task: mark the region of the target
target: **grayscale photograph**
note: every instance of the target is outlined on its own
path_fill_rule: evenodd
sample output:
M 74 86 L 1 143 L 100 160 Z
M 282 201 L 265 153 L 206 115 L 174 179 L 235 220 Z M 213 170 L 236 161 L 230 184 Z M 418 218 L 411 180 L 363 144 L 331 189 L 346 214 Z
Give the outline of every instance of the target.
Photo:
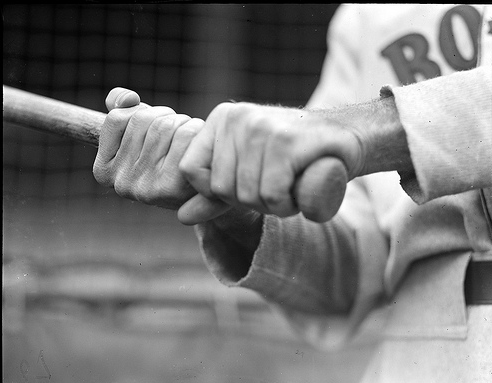
M 482 383 L 492 382 L 492 6 L 487 4 L 363 3 L 336 4 L 155 2 L 119 4 L 88 2 L 77 4 L 3 3 L 3 149 L 2 369 L 4 383 Z

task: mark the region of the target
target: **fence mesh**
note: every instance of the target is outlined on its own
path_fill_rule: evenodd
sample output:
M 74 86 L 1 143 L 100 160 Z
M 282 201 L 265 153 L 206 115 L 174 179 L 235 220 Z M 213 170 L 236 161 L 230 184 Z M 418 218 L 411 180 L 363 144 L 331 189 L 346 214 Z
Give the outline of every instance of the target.
M 123 86 L 138 91 L 144 101 L 154 105 L 167 105 L 182 113 L 205 118 L 216 104 L 230 99 L 299 106 L 304 104 L 315 87 L 326 50 L 326 28 L 336 6 L 332 5 L 161 5 L 63 5 L 9 4 L 4 7 L 4 84 L 104 112 L 104 98 L 112 87 Z M 34 257 L 35 249 L 24 250 L 17 223 L 40 225 L 50 222 L 49 217 L 70 227 L 85 222 L 106 232 L 117 231 L 118 227 L 158 224 L 169 214 L 122 200 L 112 192 L 97 185 L 91 172 L 95 149 L 66 139 L 29 130 L 5 126 L 3 132 L 4 206 L 5 232 L 6 254 L 27 253 Z M 105 253 L 107 248 L 97 249 L 97 245 L 87 240 L 88 253 Z M 49 246 L 52 255 L 65 251 Z M 84 237 L 84 227 L 79 234 Z M 109 206 L 112 214 L 106 214 Z M 45 238 L 46 243 L 54 238 Z
M 243 332 L 231 336 L 207 326 L 209 315 L 189 308 L 211 296 L 214 326 L 225 316 L 230 324 L 238 305 L 217 303 L 236 299 L 232 293 L 223 296 L 216 292 L 218 286 L 203 265 L 192 229 L 180 225 L 172 212 L 125 200 L 95 182 L 91 171 L 96 149 L 64 138 L 3 124 L 3 246 L 5 286 L 4 295 L 5 323 L 9 329 L 21 327 L 6 333 L 6 345 L 11 351 L 5 359 L 6 377 L 16 381 L 33 380 L 34 366 L 40 369 L 45 362 L 57 380 L 92 381 L 176 381 L 199 375 L 202 382 L 225 382 L 240 376 L 244 381 L 255 372 L 256 381 L 276 381 L 284 372 L 293 382 L 315 381 L 320 374 L 326 379 L 331 373 L 337 381 L 350 381 L 336 370 L 345 354 L 329 358 L 313 353 L 301 363 L 299 354 L 281 344 L 269 342 L 264 333 L 282 327 L 267 315 L 260 338 L 251 338 Z M 170 106 L 178 112 L 204 119 L 216 104 L 230 99 L 297 106 L 304 105 L 315 87 L 326 51 L 326 30 L 336 4 L 263 4 L 38 4 L 7 4 L 3 6 L 3 84 L 104 112 L 104 98 L 115 85 L 136 90 L 147 104 Z M 189 328 L 185 335 L 168 335 L 179 325 Z M 151 339 L 133 334 L 146 329 L 153 334 Z M 244 302 L 253 302 L 265 316 L 265 308 L 249 296 Z M 112 320 L 97 328 L 101 315 Z M 252 312 L 245 310 L 238 317 L 250 317 Z M 238 361 L 234 352 L 249 355 Z M 168 330 L 166 338 L 159 338 L 158 332 Z M 224 358 L 230 360 L 231 366 L 224 368 Z M 130 303 L 141 297 L 140 306 Z M 171 353 L 157 357 L 159 350 Z M 293 342 L 284 331 L 280 336 Z M 88 378 L 86 366 L 93 372 Z M 246 334 L 255 333 L 250 327 Z

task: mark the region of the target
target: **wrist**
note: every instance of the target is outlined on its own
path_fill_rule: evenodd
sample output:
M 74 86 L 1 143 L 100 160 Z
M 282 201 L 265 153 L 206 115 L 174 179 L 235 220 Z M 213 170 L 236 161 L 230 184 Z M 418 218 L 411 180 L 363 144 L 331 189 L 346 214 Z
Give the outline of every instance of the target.
M 368 134 L 364 174 L 395 170 L 401 173 L 414 172 L 414 170 L 411 158 L 405 131 L 400 121 L 394 98 L 388 97 L 375 101 L 375 110 Z
M 393 97 L 387 97 L 361 104 L 353 105 L 333 111 L 334 116 L 330 116 L 341 123 L 345 128 L 353 133 L 357 139 L 359 144 L 358 158 L 354 163 L 353 169 L 349 169 L 350 179 L 367 174 L 388 171 L 397 171 L 403 173 L 413 173 L 414 171 L 405 131 L 400 121 L 395 102 Z

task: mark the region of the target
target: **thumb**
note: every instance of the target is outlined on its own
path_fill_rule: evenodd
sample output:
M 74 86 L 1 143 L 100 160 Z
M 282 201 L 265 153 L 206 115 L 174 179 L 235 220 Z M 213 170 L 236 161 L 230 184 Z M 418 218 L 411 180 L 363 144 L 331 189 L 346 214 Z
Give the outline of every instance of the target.
M 124 88 L 120 87 L 116 87 L 109 92 L 106 98 L 105 102 L 108 112 L 116 108 L 127 108 L 139 105 L 140 103 L 140 96 L 134 91 Z
M 183 225 L 193 225 L 211 220 L 223 214 L 231 208 L 231 206 L 220 200 L 216 199 L 209 199 L 199 194 L 197 194 L 181 206 L 177 213 L 178 219 Z

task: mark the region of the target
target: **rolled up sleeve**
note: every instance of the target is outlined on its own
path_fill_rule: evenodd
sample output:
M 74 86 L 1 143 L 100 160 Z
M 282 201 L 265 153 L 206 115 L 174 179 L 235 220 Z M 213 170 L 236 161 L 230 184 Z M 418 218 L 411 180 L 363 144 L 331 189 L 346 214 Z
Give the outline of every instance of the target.
M 331 348 L 344 344 L 356 333 L 358 328 L 384 292 L 383 277 L 389 251 L 387 240 L 377 225 L 363 186 L 354 180 L 348 185 L 345 199 L 337 215 L 330 221 L 324 224 L 313 223 L 300 215 L 286 218 L 265 215 L 262 238 L 248 269 L 241 267 L 242 273 L 235 272 L 236 266 L 243 262 L 237 244 L 227 239 L 227 235 L 219 230 L 211 223 L 197 225 L 196 232 L 205 261 L 211 273 L 222 283 L 231 287 L 242 287 L 255 291 L 283 313 L 285 317 L 301 336 L 316 347 Z
M 394 96 L 401 122 L 406 133 L 415 174 L 400 174 L 402 187 L 414 201 L 420 204 L 441 196 L 457 194 L 466 191 L 489 187 L 492 185 L 492 66 L 489 65 L 472 70 L 452 74 L 402 87 L 385 86 L 380 92 L 383 97 L 390 95 Z

